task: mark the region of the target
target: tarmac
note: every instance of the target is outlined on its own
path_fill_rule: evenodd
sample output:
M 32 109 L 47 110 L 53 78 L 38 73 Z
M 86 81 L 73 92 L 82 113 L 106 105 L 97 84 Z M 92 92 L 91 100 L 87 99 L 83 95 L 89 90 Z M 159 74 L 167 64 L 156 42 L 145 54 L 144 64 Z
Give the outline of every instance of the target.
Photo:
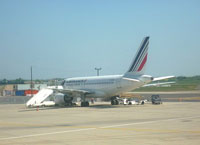
M 128 94 L 132 94 L 133 95 L 137 94 L 142 96 L 146 99 L 150 99 L 151 95 L 155 94 L 159 94 L 160 98 L 161 96 L 162 101 L 167 102 L 200 102 L 200 92 L 199 90 L 197 91 L 184 91 L 168 92 L 128 92 Z
M 200 102 L 165 102 L 160 105 L 154 105 L 150 104 L 125 106 L 123 105 L 111 106 L 110 103 L 103 102 L 97 102 L 89 107 L 78 107 L 58 108 L 54 107 L 50 108 L 25 108 L 25 104 L 0 104 L 0 145 L 46 145 L 44 144 L 52 145 L 121 145 L 140 144 L 155 145 L 179 145 L 177 144 L 186 145 L 200 145 Z

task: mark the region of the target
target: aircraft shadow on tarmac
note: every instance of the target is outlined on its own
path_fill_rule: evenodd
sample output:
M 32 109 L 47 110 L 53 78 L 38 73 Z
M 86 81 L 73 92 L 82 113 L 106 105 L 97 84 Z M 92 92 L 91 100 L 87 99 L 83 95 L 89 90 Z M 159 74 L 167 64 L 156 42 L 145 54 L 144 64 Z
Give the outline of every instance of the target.
M 93 109 L 91 108 L 100 109 L 108 109 L 115 108 L 119 108 L 119 105 L 115 105 L 105 104 L 99 104 L 97 105 L 91 105 L 89 108 Z
M 56 109 L 60 109 L 67 108 L 65 109 L 70 108 L 83 108 L 80 106 L 60 106 L 58 107 L 43 107 L 35 108 L 37 107 L 33 108 L 27 108 L 19 110 L 18 112 L 23 112 L 32 111 L 36 111 L 49 110 Z M 93 108 L 98 109 L 104 109 L 119 108 L 119 107 L 123 105 L 118 105 L 103 104 L 101 104 L 93 105 L 95 104 L 91 105 L 88 107 L 82 107 L 84 108 L 88 108 L 95 109 Z M 124 106 L 124 104 L 123 107 L 127 107 L 129 106 Z
M 58 109 L 69 108 L 73 108 L 71 107 L 41 107 L 37 108 L 35 107 L 33 108 L 28 108 L 17 111 L 20 112 L 35 111 L 46 110 Z

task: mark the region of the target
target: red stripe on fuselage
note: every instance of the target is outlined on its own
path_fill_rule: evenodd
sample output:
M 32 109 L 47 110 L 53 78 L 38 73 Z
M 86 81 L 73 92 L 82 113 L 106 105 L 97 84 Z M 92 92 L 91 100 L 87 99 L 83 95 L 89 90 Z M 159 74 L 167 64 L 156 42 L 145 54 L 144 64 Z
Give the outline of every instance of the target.
M 147 53 L 141 64 L 137 71 L 141 71 L 143 68 L 147 60 Z

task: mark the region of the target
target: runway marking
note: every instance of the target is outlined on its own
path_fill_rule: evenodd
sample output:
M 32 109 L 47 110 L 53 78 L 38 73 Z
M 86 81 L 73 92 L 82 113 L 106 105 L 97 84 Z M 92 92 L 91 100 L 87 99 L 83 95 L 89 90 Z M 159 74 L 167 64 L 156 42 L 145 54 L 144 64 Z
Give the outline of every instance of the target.
M 145 124 L 154 123 L 162 121 L 170 121 L 177 120 L 186 119 L 190 119 L 199 118 L 200 116 L 195 116 L 191 117 L 187 117 L 177 118 L 165 119 L 161 120 L 163 119 L 160 120 L 150 121 L 143 122 L 131 123 L 126 124 L 114 125 L 102 127 L 98 127 L 101 128 L 109 128 L 116 127 L 125 126 L 136 125 Z
M 200 132 L 200 131 L 196 130 L 195 131 L 193 130 L 176 130 L 162 129 L 145 129 L 131 128 L 115 128 L 111 127 L 113 128 L 105 128 L 103 129 L 114 130 L 130 131 L 143 132 L 152 132 L 167 133 L 183 133 L 181 132 L 190 133 L 199 134 Z
M 86 131 L 91 130 L 98 129 L 96 128 L 88 128 L 86 129 L 81 129 L 73 130 L 69 130 L 57 132 L 44 133 L 38 134 L 26 135 L 22 136 L 10 137 L 4 138 L 0 138 L 0 140 L 8 140 L 17 139 L 24 138 L 33 137 L 42 136 L 49 135 L 60 134 L 74 132 Z
M 164 121 L 171 121 L 185 119 L 189 119 L 200 118 L 200 116 L 193 116 L 189 117 L 175 118 L 168 119 L 164 119 L 152 121 L 138 122 L 133 123 L 121 124 L 108 126 L 100 127 L 87 128 L 83 129 L 70 130 L 55 132 L 46 133 L 36 134 L 28 135 L 18 136 L 12 137 L 0 138 L 0 140 L 10 140 L 15 139 L 26 138 L 33 137 L 44 136 L 48 135 L 61 134 L 65 133 L 78 132 L 91 130 L 104 129 L 112 128 L 116 127 L 127 126 L 136 125 L 147 124 L 159 122 Z M 192 132 L 196 132 L 194 131 L 189 131 Z

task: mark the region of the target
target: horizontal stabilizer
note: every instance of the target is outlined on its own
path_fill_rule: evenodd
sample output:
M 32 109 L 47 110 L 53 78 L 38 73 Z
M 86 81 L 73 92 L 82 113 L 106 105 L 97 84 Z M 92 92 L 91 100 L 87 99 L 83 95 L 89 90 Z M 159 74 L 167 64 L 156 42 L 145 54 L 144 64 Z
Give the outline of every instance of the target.
M 148 87 L 159 86 L 166 85 L 175 84 L 177 82 L 162 82 L 164 83 L 159 83 L 147 84 L 141 87 Z
M 174 76 L 165 76 L 163 77 L 154 78 L 153 81 L 157 81 L 167 79 L 176 77 Z

